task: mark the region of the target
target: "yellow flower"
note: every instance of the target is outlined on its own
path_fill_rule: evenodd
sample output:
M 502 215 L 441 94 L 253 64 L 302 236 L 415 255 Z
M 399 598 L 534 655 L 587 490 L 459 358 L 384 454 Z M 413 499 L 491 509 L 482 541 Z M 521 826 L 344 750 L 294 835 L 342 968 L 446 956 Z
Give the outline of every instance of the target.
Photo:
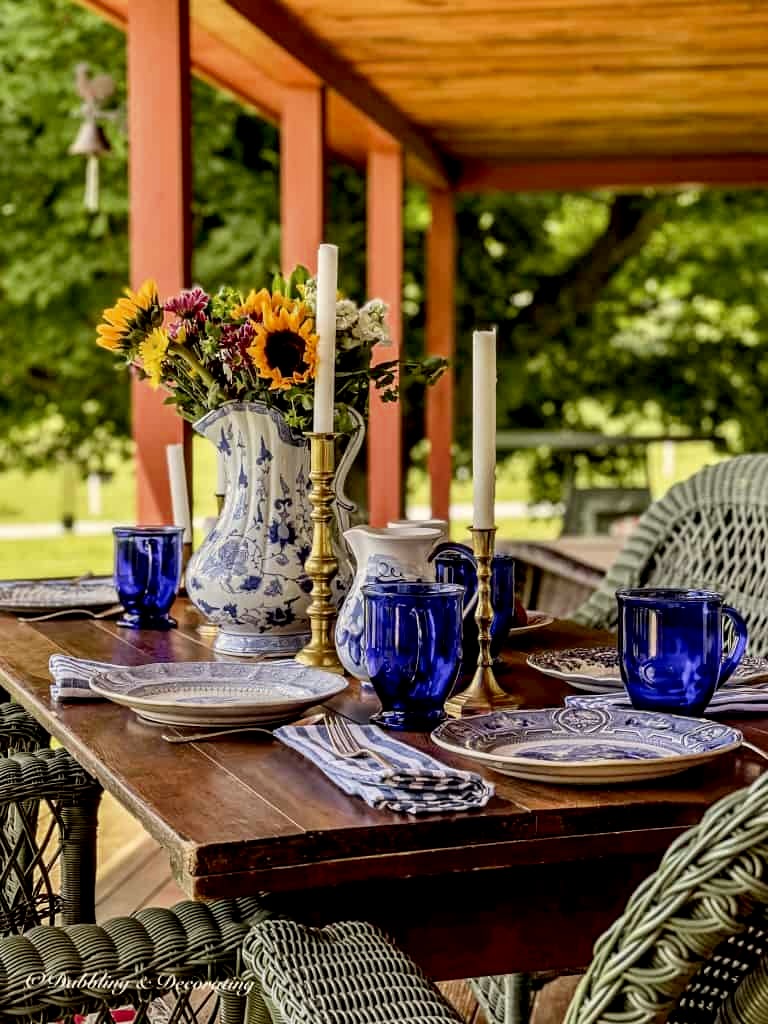
M 316 370 L 318 337 L 314 332 L 314 322 L 303 303 L 281 297 L 278 308 L 263 307 L 263 320 L 255 324 L 254 344 L 247 350 L 260 376 L 271 381 L 270 390 L 285 389 L 313 378 Z
M 263 288 L 258 292 L 252 289 L 243 303 L 234 307 L 231 311 L 231 315 L 236 318 L 240 318 L 249 317 L 255 319 L 261 320 L 265 309 L 273 309 L 274 297 L 272 296 L 267 289 Z
M 137 291 L 133 292 L 126 287 L 125 294 L 136 310 L 146 310 L 159 303 L 158 296 L 158 288 L 156 282 L 152 279 L 147 279 L 142 283 Z
M 116 305 L 103 311 L 103 323 L 97 326 L 97 344 L 112 351 L 116 351 L 128 347 L 128 338 L 140 313 L 159 305 L 157 286 L 153 280 L 146 280 L 135 293 L 129 289 L 125 289 L 125 295 L 117 300 Z
M 170 340 L 167 332 L 162 328 L 155 328 L 139 346 L 139 355 L 152 387 L 156 390 L 162 382 L 162 365 L 166 355 Z

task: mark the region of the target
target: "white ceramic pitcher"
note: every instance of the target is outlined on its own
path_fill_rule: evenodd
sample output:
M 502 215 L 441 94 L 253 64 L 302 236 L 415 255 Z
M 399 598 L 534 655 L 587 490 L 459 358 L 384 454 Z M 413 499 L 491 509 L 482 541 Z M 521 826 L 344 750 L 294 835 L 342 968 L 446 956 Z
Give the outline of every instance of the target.
M 359 679 L 368 680 L 363 643 L 364 620 L 362 588 L 364 584 L 379 582 L 422 582 L 434 580 L 434 569 L 430 563 L 430 557 L 439 543 L 442 551 L 453 545 L 441 544 L 444 532 L 439 528 L 398 526 L 383 528 L 360 525 L 343 533 L 356 560 L 356 574 L 338 617 L 335 636 L 338 655 L 346 670 Z

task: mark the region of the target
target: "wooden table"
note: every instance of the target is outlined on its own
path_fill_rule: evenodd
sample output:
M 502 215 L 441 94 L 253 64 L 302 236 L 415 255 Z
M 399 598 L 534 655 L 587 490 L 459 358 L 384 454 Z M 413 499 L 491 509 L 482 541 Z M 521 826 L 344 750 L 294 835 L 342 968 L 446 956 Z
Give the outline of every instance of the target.
M 270 740 L 244 736 L 186 745 L 166 745 L 158 728 L 140 723 L 130 711 L 106 702 L 54 705 L 49 699 L 48 657 L 56 651 L 125 664 L 213 658 L 208 644 L 195 633 L 193 613 L 181 605 L 182 629 L 166 633 L 124 631 L 109 622 L 62 621 L 28 624 L 0 615 L 0 666 L 8 689 L 166 847 L 176 878 L 191 896 L 214 897 L 271 891 L 284 911 L 307 920 L 365 918 L 381 923 L 437 980 L 514 970 L 578 968 L 588 962 L 595 937 L 617 916 L 631 890 L 654 866 L 673 838 L 698 818 L 716 798 L 756 778 L 763 766 L 753 754 L 727 755 L 717 764 L 657 785 L 593 789 L 542 786 L 490 773 L 497 794 L 483 811 L 419 818 L 376 812 L 342 793 L 298 754 Z M 527 637 L 506 654 L 502 682 L 522 691 L 529 706 L 560 704 L 565 691 L 560 684 L 526 667 L 525 658 L 531 650 L 601 642 L 606 637 L 563 622 Z M 331 705 L 357 721 L 365 720 L 376 703 L 354 684 Z M 768 719 L 748 719 L 749 739 L 768 749 Z M 435 751 L 426 736 L 405 736 L 414 746 Z M 473 763 L 435 750 L 448 763 L 478 769 Z
M 576 536 L 563 536 L 556 539 L 544 541 L 499 541 L 498 548 L 516 557 L 517 565 L 518 587 L 524 605 L 565 618 L 577 609 L 599 585 L 603 577 L 614 561 L 626 539 L 607 536 L 584 537 Z

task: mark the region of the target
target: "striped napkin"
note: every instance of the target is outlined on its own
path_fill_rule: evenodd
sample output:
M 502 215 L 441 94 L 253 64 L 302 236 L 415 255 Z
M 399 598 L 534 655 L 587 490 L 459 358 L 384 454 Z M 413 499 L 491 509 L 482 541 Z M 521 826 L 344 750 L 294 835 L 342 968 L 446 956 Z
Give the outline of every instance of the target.
M 768 687 L 764 683 L 750 686 L 725 686 L 716 691 L 705 711 L 705 716 L 717 716 L 731 713 L 768 715 Z M 597 706 L 621 708 L 629 708 L 633 706 L 625 690 L 611 694 L 579 695 L 570 695 L 565 698 L 566 705 L 580 707 L 593 707 Z
M 494 787 L 477 774 L 452 768 L 426 754 L 394 739 L 377 726 L 348 723 L 358 746 L 375 749 L 394 765 L 393 769 L 382 768 L 373 758 L 342 759 L 336 755 L 324 723 L 306 726 L 284 726 L 273 731 L 275 737 L 310 760 L 333 782 L 347 794 L 361 797 L 372 808 L 418 815 L 428 813 L 449 813 L 483 807 L 494 794 Z
M 92 678 L 101 673 L 112 669 L 126 667 L 102 662 L 75 658 L 61 654 L 53 654 L 49 660 L 49 671 L 53 679 L 50 689 L 51 699 L 55 701 L 80 700 L 99 700 L 104 699 L 90 691 L 90 683 Z

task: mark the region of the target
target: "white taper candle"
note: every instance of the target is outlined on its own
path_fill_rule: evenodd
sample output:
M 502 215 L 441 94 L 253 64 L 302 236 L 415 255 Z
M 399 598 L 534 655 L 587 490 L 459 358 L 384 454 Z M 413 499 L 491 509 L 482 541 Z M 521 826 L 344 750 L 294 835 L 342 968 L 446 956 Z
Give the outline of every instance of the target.
M 495 331 L 474 331 L 473 340 L 473 525 L 476 529 L 489 529 L 495 526 L 494 505 L 495 501 L 496 427 L 496 336 Z
M 166 445 L 167 463 L 174 524 L 184 528 L 183 543 L 192 543 L 192 529 L 191 512 L 187 484 L 184 451 L 184 446 L 180 444 Z
M 336 342 L 336 302 L 338 275 L 338 247 L 328 244 L 321 244 L 318 251 L 317 295 L 316 302 L 316 331 L 319 337 L 314 395 L 313 431 L 317 433 L 329 433 L 333 431 L 334 423 L 335 356 Z

